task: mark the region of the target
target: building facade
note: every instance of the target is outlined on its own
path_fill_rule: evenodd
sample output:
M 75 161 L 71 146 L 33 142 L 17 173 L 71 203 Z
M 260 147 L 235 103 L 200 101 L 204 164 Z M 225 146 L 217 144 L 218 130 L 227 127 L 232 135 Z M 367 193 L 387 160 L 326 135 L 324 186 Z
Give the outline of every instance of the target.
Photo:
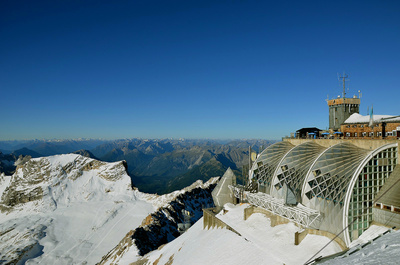
M 288 139 L 270 146 L 261 153 L 251 167 L 249 181 L 257 184 L 258 189 L 248 194 L 249 202 L 286 218 L 293 220 L 301 225 L 339 235 L 340 239 L 348 246 L 366 230 L 374 220 L 373 205 L 379 192 L 398 163 L 398 147 L 399 141 L 395 140 L 367 141 L 357 140 L 315 140 Z M 295 202 L 287 203 L 289 193 Z
M 356 138 L 367 139 L 400 139 L 400 116 L 380 115 L 375 115 L 372 117 L 368 116 L 363 116 L 357 113 L 352 115 L 341 125 L 340 130 L 343 134 L 341 135 L 345 138 L 352 139 Z
M 346 97 L 333 99 L 327 101 L 329 109 L 329 129 L 333 131 L 338 131 L 343 123 L 354 113 L 359 113 L 360 98 L 353 96 L 353 98 L 344 98 Z

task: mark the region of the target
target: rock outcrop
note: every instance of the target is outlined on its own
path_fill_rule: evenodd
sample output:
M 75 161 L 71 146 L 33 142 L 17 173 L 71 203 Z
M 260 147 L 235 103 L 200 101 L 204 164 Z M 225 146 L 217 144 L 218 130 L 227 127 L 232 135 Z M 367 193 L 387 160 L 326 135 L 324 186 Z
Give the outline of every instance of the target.
M 144 255 L 173 240 L 181 234 L 178 231 L 178 223 L 185 221 L 181 210 L 188 210 L 193 216 L 190 221 L 193 224 L 202 217 L 202 209 L 206 207 L 213 207 L 213 202 L 211 194 L 212 190 L 214 189 L 219 178 L 216 177 L 203 184 L 201 181 L 197 181 L 189 187 L 185 188 L 182 193 L 178 194 L 172 201 L 144 219 L 141 226 L 127 233 L 117 246 L 106 255 L 99 264 L 118 264 L 123 256 L 133 249 L 138 250 L 139 255 Z
M 57 264 L 72 264 L 85 259 L 90 265 L 95 260 L 99 260 L 130 228 L 123 228 L 123 232 L 113 231 L 120 236 L 111 236 L 106 240 L 100 240 L 95 238 L 102 237 L 131 211 L 135 211 L 138 220 L 134 221 L 136 228 L 144 217 L 154 210 L 152 204 L 138 199 L 143 194 L 131 188 L 131 181 L 126 171 L 126 163 L 122 161 L 113 163 L 102 162 L 76 154 L 69 154 L 31 159 L 22 159 L 18 165 L 15 173 L 10 177 L 0 173 L 0 264 L 23 264 L 28 260 L 37 260 L 29 264 L 45 263 L 50 264 L 53 259 L 57 259 Z M 84 247 L 93 254 L 87 257 L 86 252 L 69 254 L 67 250 L 79 249 Z M 95 254 L 96 246 L 105 242 L 105 250 Z

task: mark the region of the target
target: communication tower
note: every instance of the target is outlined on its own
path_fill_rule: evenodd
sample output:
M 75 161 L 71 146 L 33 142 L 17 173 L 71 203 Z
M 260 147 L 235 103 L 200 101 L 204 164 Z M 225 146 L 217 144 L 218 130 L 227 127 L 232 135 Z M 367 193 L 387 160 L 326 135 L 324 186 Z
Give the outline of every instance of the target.
M 354 113 L 359 113 L 359 110 L 361 94 L 360 93 L 358 98 L 355 94 L 352 98 L 346 98 L 346 88 L 345 83 L 348 75 L 345 74 L 338 76 L 339 80 L 343 83 L 343 92 L 342 96 L 337 96 L 337 98 L 331 99 L 328 98 L 327 101 L 329 109 L 329 129 L 335 131 L 340 130 L 340 125 Z

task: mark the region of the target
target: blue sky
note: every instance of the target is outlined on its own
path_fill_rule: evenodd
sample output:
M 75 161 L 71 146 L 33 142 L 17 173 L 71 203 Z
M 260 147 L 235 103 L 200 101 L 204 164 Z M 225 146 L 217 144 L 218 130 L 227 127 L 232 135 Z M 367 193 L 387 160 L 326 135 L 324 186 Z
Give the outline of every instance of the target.
M 324 129 L 328 126 L 328 109 L 325 99 L 341 95 L 341 85 L 337 79 L 337 73 L 346 72 L 350 77 L 348 95 L 358 94 L 358 90 L 362 91 L 361 114 L 366 115 L 368 106 L 373 106 L 375 114 L 400 115 L 400 1 L 394 1 L 146 1 L 7 1 L 0 1 L 0 106 L 1 110 L 0 140 L 18 139 L 85 138 L 250 138 L 279 139 L 302 127 L 314 126 Z

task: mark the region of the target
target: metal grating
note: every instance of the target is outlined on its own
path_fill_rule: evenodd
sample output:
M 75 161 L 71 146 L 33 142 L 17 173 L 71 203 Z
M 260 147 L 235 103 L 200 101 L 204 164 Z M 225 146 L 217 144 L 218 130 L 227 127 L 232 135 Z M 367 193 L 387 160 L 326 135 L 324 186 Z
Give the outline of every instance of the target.
M 296 206 L 291 206 L 284 204 L 284 200 L 282 199 L 275 198 L 267 194 L 259 192 L 257 193 L 251 193 L 247 191 L 244 191 L 244 195 L 250 204 L 255 205 L 253 206 L 261 207 L 277 215 L 285 218 L 293 222 L 305 227 L 309 227 L 320 217 L 320 213 L 317 211 L 304 206 L 298 203 Z M 240 187 L 229 186 L 234 196 L 239 198 L 241 191 Z

